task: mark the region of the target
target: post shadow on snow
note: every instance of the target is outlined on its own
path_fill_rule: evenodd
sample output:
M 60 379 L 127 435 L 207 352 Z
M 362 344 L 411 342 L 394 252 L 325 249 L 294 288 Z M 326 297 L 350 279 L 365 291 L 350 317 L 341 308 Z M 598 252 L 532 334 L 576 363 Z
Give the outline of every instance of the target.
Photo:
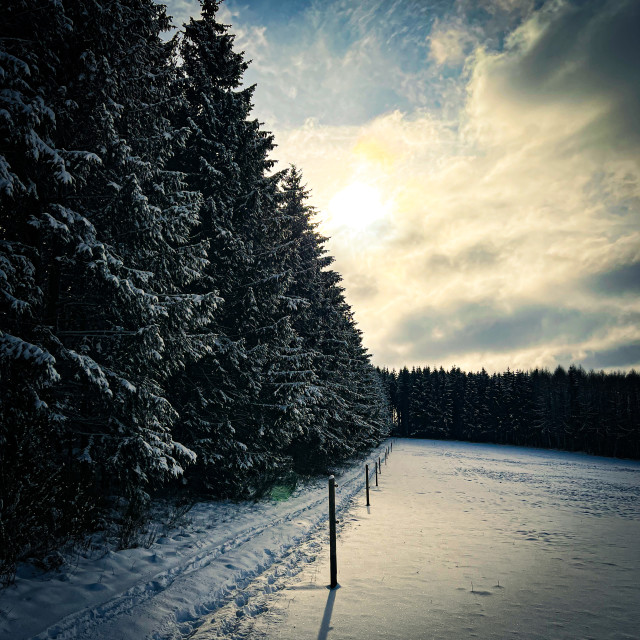
M 335 592 L 341 587 L 337 582 L 336 535 L 335 525 L 338 521 L 335 517 L 335 490 L 336 486 L 334 474 L 329 475 L 329 509 L 330 537 L 331 584 L 327 588 L 330 590 L 318 635 L 318 640 L 326 640 L 328 633 L 331 628 L 330 624 L 335 598 Z M 369 465 L 365 464 L 365 478 L 367 503 L 366 505 L 367 513 L 371 515 L 370 498 L 370 488 Z M 378 485 L 378 468 L 381 473 L 381 458 L 379 457 L 376 466 L 376 488 Z M 385 465 L 390 450 L 387 450 L 384 457 Z
M 332 627 L 330 625 L 334 603 L 337 590 L 341 587 L 338 583 L 334 588 L 327 587 L 329 592 L 320 628 L 318 633 L 317 640 L 327 640 L 328 634 Z

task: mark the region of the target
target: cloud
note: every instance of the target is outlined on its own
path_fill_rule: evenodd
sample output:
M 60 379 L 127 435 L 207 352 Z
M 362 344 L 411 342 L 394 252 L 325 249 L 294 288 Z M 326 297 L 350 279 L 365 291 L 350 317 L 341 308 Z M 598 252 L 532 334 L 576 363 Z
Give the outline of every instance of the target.
M 469 109 L 473 118 L 481 120 L 484 133 L 493 136 L 528 137 L 534 132 L 544 140 L 548 136 L 560 137 L 563 143 L 561 150 L 568 154 L 585 150 L 602 156 L 614 148 L 617 155 L 627 151 L 635 152 L 640 141 L 640 48 L 637 37 L 640 26 L 640 6 L 635 0 L 593 1 L 576 5 L 566 2 L 548 4 L 509 36 L 505 51 L 501 54 L 478 55 L 471 84 Z
M 303 4 L 280 19 L 258 20 L 244 4 L 223 3 L 223 21 L 233 23 L 238 45 L 253 60 L 247 82 L 257 81 L 256 114 L 275 132 L 280 167 L 294 161 L 303 171 L 338 270 L 343 276 L 347 295 L 376 364 L 393 366 L 455 363 L 468 369 L 547 366 L 580 362 L 620 366 L 637 352 L 627 347 L 640 341 L 640 302 L 636 295 L 640 272 L 640 96 L 639 3 L 631 0 L 540 3 L 527 0 L 433 2 L 336 0 Z M 353 184 L 366 185 L 378 192 L 389 214 L 357 230 L 328 207 L 334 196 Z
M 385 114 L 359 126 L 344 127 L 315 124 L 305 129 L 277 132 L 281 154 L 298 158 L 322 211 L 333 192 L 364 174 L 394 201 L 394 210 L 383 235 L 375 233 L 355 246 L 349 232 L 327 224 L 324 228 L 332 237 L 330 248 L 345 279 L 348 294 L 364 276 L 376 283 L 367 296 L 352 297 L 357 316 L 376 361 L 390 366 L 417 365 L 434 358 L 474 361 L 478 357 L 507 366 L 524 358 L 553 367 L 564 357 L 584 358 L 585 348 L 616 350 L 611 341 L 628 339 L 637 333 L 637 318 L 629 324 L 628 313 L 639 305 L 630 298 L 604 301 L 601 291 L 606 286 L 611 295 L 629 287 L 637 272 L 621 266 L 638 259 L 640 232 L 638 225 L 640 189 L 638 154 L 627 153 L 635 134 L 633 116 L 622 123 L 618 116 L 633 100 L 634 90 L 600 90 L 588 42 L 621 41 L 599 66 L 612 69 L 627 45 L 618 25 L 633 22 L 634 10 L 627 2 L 586 8 L 578 20 L 567 19 L 579 9 L 556 2 L 553 8 L 534 14 L 511 34 L 502 51 L 480 51 L 467 63 L 469 78 L 460 126 L 437 119 L 429 109 Z M 447 342 L 420 339 L 405 317 L 433 307 L 455 323 L 466 308 L 466 324 Z M 480 309 L 498 304 L 510 308 L 505 320 L 483 325 Z M 363 148 L 384 156 L 384 163 L 368 162 L 358 154 Z M 583 277 L 593 283 L 590 292 L 580 285 Z M 330 167 L 333 161 L 341 168 L 338 173 Z M 623 144 L 613 135 L 618 127 Z M 597 333 L 586 337 L 585 327 Z M 606 129 L 610 135 L 594 135 Z
M 598 352 L 589 353 L 581 362 L 582 366 L 588 369 L 605 369 L 609 370 L 613 369 L 636 368 L 638 371 L 638 363 L 640 363 L 640 342 L 634 342 Z
M 391 339 L 391 344 L 401 345 L 409 343 L 425 357 L 440 360 L 463 356 L 467 353 L 480 351 L 498 353 L 517 351 L 552 344 L 561 349 L 568 343 L 587 343 L 594 337 L 606 337 L 612 330 L 611 319 L 605 311 L 595 311 L 539 305 L 520 305 L 512 309 L 489 303 L 471 303 L 462 305 L 451 312 L 433 308 L 427 308 L 410 314 L 399 322 Z M 640 316 L 635 314 L 630 317 L 616 320 L 623 326 L 636 323 Z
M 306 3 L 282 22 L 253 23 L 252 6 L 233 2 L 221 5 L 220 16 L 233 24 L 237 47 L 245 51 L 252 64 L 246 75 L 247 84 L 259 82 L 260 90 L 255 97 L 257 110 L 269 126 L 301 126 L 311 116 L 321 123 L 344 125 L 359 123 L 400 105 L 409 106 L 401 91 L 403 74 L 398 52 L 392 45 L 391 22 L 383 37 L 375 37 L 369 32 L 380 24 L 375 18 L 386 5 L 380 0 L 363 4 L 352 2 Z M 265 14 L 271 13 L 272 2 Z M 386 75 L 391 67 L 393 74 Z
M 373 277 L 362 274 L 358 274 L 351 278 L 351 282 L 349 290 L 350 299 L 355 300 L 371 298 L 378 293 L 376 282 Z
M 543 307 L 524 306 L 510 312 L 487 304 L 468 304 L 456 309 L 454 314 L 441 312 L 433 309 L 415 313 L 400 323 L 395 336 L 398 343 L 420 341 L 424 352 L 438 358 L 478 350 L 509 351 L 515 348 L 544 343 L 559 337 L 575 336 L 577 328 L 582 337 L 587 337 L 598 324 L 592 317 L 587 323 L 585 314 L 572 310 Z
M 624 294 L 628 294 L 637 295 L 640 291 L 640 261 L 620 266 L 611 271 L 598 274 L 591 280 L 590 285 L 593 290 L 600 295 L 613 296 Z
M 428 256 L 426 264 L 427 271 L 431 273 L 458 271 L 472 271 L 484 268 L 491 268 L 502 259 L 498 250 L 490 243 L 478 243 L 467 248 L 455 255 L 448 255 L 440 253 L 435 253 Z
M 438 65 L 451 66 L 460 66 L 471 52 L 479 45 L 481 32 L 478 28 L 470 29 L 459 20 L 448 24 L 437 21 L 431 31 L 428 39 L 429 43 L 429 55 Z

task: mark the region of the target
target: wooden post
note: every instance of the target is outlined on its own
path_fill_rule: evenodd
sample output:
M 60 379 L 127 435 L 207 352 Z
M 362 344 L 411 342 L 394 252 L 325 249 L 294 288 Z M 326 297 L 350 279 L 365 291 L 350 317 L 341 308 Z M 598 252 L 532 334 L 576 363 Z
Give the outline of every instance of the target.
M 365 465 L 366 469 L 366 506 L 370 506 L 370 501 L 369 474 L 369 465 L 367 464 Z
M 378 466 L 376 461 L 375 463 L 375 475 L 376 487 L 378 487 Z
M 379 471 L 381 475 L 381 459 L 379 456 L 378 461 Z
M 392 453 L 393 442 L 391 442 L 390 446 L 390 450 Z
M 332 474 L 329 478 L 329 518 L 330 540 L 330 588 L 332 589 L 337 586 L 337 564 L 336 541 L 336 525 L 335 502 L 335 479 Z

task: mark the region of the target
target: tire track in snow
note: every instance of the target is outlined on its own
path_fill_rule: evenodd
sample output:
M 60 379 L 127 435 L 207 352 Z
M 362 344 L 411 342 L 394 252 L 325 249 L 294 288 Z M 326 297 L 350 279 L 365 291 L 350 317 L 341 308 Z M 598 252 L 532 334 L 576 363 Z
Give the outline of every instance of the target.
M 272 594 L 276 593 L 289 585 L 292 578 L 302 571 L 305 564 L 315 561 L 316 552 L 328 543 L 328 530 L 324 527 L 329 519 L 326 513 L 322 518 L 306 531 L 296 542 L 295 546 L 289 550 L 289 546 L 264 569 L 246 576 L 247 585 L 229 593 L 223 602 L 219 602 L 214 610 L 208 612 L 207 619 L 202 618 L 190 620 L 190 625 L 181 627 L 175 634 L 155 634 L 152 640 L 184 640 L 189 637 L 195 640 L 240 640 L 246 638 L 252 630 L 256 617 L 268 610 L 268 600 Z M 358 490 L 340 499 L 336 505 L 336 515 L 342 518 L 345 511 L 349 509 L 353 503 L 355 495 L 364 488 L 364 481 Z
M 215 606 L 206 612 L 207 620 L 202 616 L 182 619 L 182 624 L 172 633 L 155 633 L 152 640 L 184 640 L 188 638 L 207 640 L 222 638 L 229 640 L 246 637 L 246 624 L 266 610 L 266 598 L 285 587 L 293 577 L 299 573 L 305 564 L 315 559 L 314 551 L 323 546 L 316 539 L 328 538 L 328 531 L 321 530 L 328 520 L 328 512 L 327 512 L 301 535 L 295 538 L 293 545 L 283 545 L 280 553 L 272 556 L 271 561 L 259 567 L 254 571 L 243 573 L 242 581 L 238 588 L 227 593 L 215 602 Z M 351 505 L 356 494 L 364 488 L 364 479 L 352 491 L 341 496 L 336 505 L 336 515 L 341 516 Z M 321 502 L 326 502 L 326 497 Z
M 152 634 L 152 638 L 185 638 L 203 623 L 203 616 L 209 615 L 237 597 L 244 598 L 241 594 L 251 582 L 263 574 L 272 566 L 290 555 L 295 547 L 307 541 L 328 518 L 324 508 L 327 502 L 326 487 L 322 484 L 313 487 L 301 495 L 298 501 L 292 502 L 290 511 L 274 519 L 245 527 L 228 539 L 192 556 L 182 563 L 133 586 L 100 605 L 87 608 L 69 615 L 32 637 L 32 640 L 70 640 L 80 638 L 96 638 L 100 636 L 100 629 L 106 624 L 128 614 L 133 614 L 136 609 L 153 607 L 153 600 L 166 593 L 178 582 L 197 572 L 205 570 L 218 560 L 254 542 L 267 532 L 280 527 L 286 532 L 286 525 L 304 515 L 309 516 L 311 521 L 306 530 L 297 535 L 290 535 L 290 542 L 280 545 L 275 549 L 263 548 L 267 558 L 249 570 L 241 570 L 229 576 L 224 575 L 224 584 L 213 584 L 207 590 L 209 597 L 204 600 L 186 598 L 190 603 L 188 608 L 177 609 L 173 615 L 162 620 L 162 628 Z M 358 462 L 339 476 L 341 487 L 339 499 L 339 511 L 344 510 L 354 495 L 363 489 L 362 464 Z

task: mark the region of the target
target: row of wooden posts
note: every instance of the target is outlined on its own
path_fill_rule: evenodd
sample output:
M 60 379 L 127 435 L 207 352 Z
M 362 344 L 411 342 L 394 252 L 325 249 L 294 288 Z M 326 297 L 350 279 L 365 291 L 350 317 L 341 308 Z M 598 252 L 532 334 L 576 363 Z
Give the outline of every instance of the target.
M 335 489 L 336 485 L 334 475 L 329 476 L 329 519 L 330 541 L 330 588 L 333 589 L 337 586 L 337 563 L 336 540 Z M 393 448 L 393 441 L 385 448 L 384 457 L 380 456 L 374 461 L 375 467 L 375 486 L 379 487 L 379 476 L 382 472 L 382 459 L 387 465 L 387 459 Z M 370 507 L 370 482 L 369 465 L 365 464 L 366 491 L 366 506 Z

